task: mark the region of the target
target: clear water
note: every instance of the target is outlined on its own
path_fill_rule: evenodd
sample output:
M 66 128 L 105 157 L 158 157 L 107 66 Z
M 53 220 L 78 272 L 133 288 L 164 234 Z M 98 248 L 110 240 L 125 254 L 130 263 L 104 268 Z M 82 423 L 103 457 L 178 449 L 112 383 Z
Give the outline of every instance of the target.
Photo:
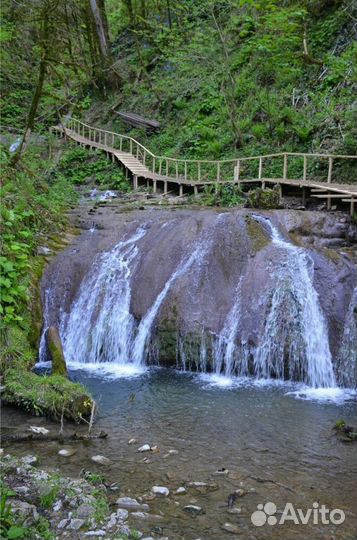
M 32 452 L 40 456 L 42 467 L 59 467 L 64 474 L 78 475 L 83 468 L 104 474 L 109 482 L 117 482 L 120 489 L 111 495 L 114 502 L 119 495 L 138 497 L 149 493 L 153 485 L 167 486 L 171 492 L 169 499 L 149 500 L 150 512 L 163 515 L 161 522 L 130 522 L 134 526 L 153 537 L 167 536 L 172 540 L 227 540 L 236 536 L 221 530 L 222 523 L 229 522 L 238 526 L 244 539 L 319 540 L 351 540 L 356 537 L 357 496 L 357 465 L 355 445 L 340 442 L 333 433 L 332 426 L 340 417 L 351 423 L 356 422 L 356 404 L 348 390 L 312 389 L 279 381 L 270 384 L 267 380 L 237 379 L 215 374 L 192 374 L 157 368 L 146 369 L 142 374 L 136 366 L 125 378 L 118 364 L 87 364 L 84 369 L 76 369 L 71 370 L 71 376 L 88 387 L 99 403 L 99 414 L 95 427 L 109 432 L 108 439 L 76 443 L 77 453 L 66 460 L 58 455 L 59 443 L 12 445 L 9 450 L 21 454 Z M 296 525 L 289 523 L 282 526 L 256 528 L 249 518 L 257 505 L 273 501 L 280 511 L 288 501 L 306 511 L 316 500 L 330 508 L 340 508 L 346 512 L 346 522 L 342 525 Z M 60 426 L 42 418 L 37 419 L 6 407 L 3 412 L 3 426 L 18 426 L 22 432 L 29 425 L 44 425 L 56 433 Z M 189 487 L 186 495 L 174 496 L 175 489 L 192 481 L 215 483 L 218 490 L 202 494 Z M 228 514 L 227 496 L 241 487 L 249 492 L 235 503 L 242 511 L 238 514 Z M 206 513 L 194 519 L 183 511 L 185 504 L 195 504 L 203 507 Z M 91 461 L 90 456 L 101 453 L 113 461 L 111 467 L 101 467 Z M 136 451 L 144 443 L 160 446 L 158 454 L 141 454 Z M 223 468 L 229 469 L 229 475 L 215 475 L 216 470 Z M 130 438 L 137 438 L 137 444 L 128 445 Z M 177 450 L 178 454 L 169 454 L 168 450 Z

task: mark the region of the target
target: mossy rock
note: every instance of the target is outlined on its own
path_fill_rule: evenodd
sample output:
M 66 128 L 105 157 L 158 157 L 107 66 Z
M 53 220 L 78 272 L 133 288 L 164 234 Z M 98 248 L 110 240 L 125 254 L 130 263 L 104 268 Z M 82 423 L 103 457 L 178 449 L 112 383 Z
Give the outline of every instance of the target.
M 61 339 L 57 328 L 52 326 L 47 329 L 46 335 L 46 339 L 52 363 L 52 374 L 57 375 L 68 376 L 67 368 L 62 345 Z
M 246 223 L 246 227 L 247 233 L 251 242 L 252 247 L 255 252 L 258 252 L 271 242 L 271 239 L 267 233 L 263 228 L 256 220 L 247 217 Z
M 273 189 L 268 188 L 264 189 L 262 188 L 258 188 L 248 193 L 248 202 L 247 206 L 252 208 L 263 209 L 275 209 L 280 207 L 280 188 L 277 184 Z

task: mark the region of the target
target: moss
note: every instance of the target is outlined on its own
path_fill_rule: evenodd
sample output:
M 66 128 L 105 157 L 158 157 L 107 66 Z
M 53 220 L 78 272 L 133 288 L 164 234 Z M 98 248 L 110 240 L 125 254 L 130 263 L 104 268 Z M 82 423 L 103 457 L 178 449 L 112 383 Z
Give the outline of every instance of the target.
M 254 251 L 258 252 L 271 242 L 269 235 L 265 231 L 259 224 L 258 222 L 250 218 L 247 218 L 246 223 L 246 229 Z
M 64 356 L 61 340 L 57 328 L 51 326 L 47 331 L 46 335 L 46 339 L 51 358 L 52 364 L 52 374 L 62 375 L 68 377 L 66 362 Z
M 336 250 L 328 248 L 325 248 L 323 252 L 324 255 L 329 259 L 336 264 L 340 262 L 341 256 L 341 254 L 336 251 Z
M 48 416 L 55 419 L 59 419 L 62 415 L 70 420 L 80 421 L 82 417 L 86 417 L 90 414 L 92 406 L 92 398 L 86 390 L 81 384 L 72 382 L 60 375 L 40 376 L 32 372 L 25 370 L 21 361 L 13 361 L 11 367 L 5 371 L 5 384 L 6 388 L 3 397 L 5 403 L 17 405 L 34 414 Z
M 267 209 L 275 209 L 280 207 L 280 187 L 275 185 L 273 189 L 267 188 L 266 189 L 258 188 L 248 193 L 248 206 L 252 208 Z

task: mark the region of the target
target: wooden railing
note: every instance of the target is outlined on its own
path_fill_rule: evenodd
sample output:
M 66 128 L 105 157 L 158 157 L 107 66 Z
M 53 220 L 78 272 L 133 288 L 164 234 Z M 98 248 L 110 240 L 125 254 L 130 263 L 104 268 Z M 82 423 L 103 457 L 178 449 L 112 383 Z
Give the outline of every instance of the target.
M 340 155 L 330 154 L 285 152 L 265 155 L 222 160 L 202 160 L 180 159 L 163 156 L 157 156 L 132 137 L 90 126 L 74 118 L 66 118 L 63 122 L 64 127 L 87 140 L 123 152 L 129 153 L 135 157 L 147 168 L 152 172 L 165 176 L 187 181 L 212 181 L 216 182 L 231 180 L 237 183 L 243 182 L 250 179 L 286 181 L 290 180 L 301 181 L 317 180 L 329 183 L 338 180 L 333 178 L 333 166 L 337 160 L 350 160 L 355 170 L 357 184 L 357 160 L 357 155 Z M 293 175 L 288 175 L 293 170 Z

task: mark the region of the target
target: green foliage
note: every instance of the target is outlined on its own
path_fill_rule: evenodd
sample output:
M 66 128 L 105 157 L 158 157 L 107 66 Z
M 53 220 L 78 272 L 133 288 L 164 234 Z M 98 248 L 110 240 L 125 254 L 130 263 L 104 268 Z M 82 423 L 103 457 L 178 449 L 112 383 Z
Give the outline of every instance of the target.
M 106 497 L 100 489 L 95 489 L 92 493 L 92 494 L 95 498 L 95 510 L 94 517 L 97 522 L 101 522 L 108 515 L 109 511 L 109 505 Z
M 40 506 L 46 509 L 52 507 L 57 497 L 60 490 L 60 484 L 55 481 L 49 486 L 49 490 L 44 494 L 40 496 Z
M 99 485 L 103 484 L 105 479 L 104 478 L 103 476 L 97 473 L 94 473 L 90 471 L 84 471 L 83 476 L 84 479 L 88 482 L 94 485 Z
M 95 184 L 104 189 L 115 189 L 124 192 L 130 192 L 131 186 L 123 173 L 116 164 L 111 164 L 99 150 L 91 153 L 87 150 L 76 145 L 65 153 L 60 161 L 57 173 L 60 177 L 64 177 L 73 184 L 80 185 L 84 183 L 88 183 Z
M 123 82 L 120 107 L 124 110 L 131 110 L 162 121 L 162 131 L 148 135 L 142 130 L 129 128 L 116 119 L 112 121 L 112 129 L 119 132 L 127 131 L 157 153 L 182 158 L 213 159 L 265 154 L 282 151 L 327 152 L 345 154 L 356 154 L 357 132 L 355 118 L 356 68 L 356 44 L 354 39 L 353 20 L 357 15 L 357 8 L 342 2 L 306 2 L 274 0 L 213 2 L 209 0 L 171 3 L 171 27 L 169 23 L 166 3 L 160 2 L 143 12 L 139 2 L 131 2 L 132 12 L 113 0 L 107 0 L 107 10 L 117 58 L 124 59 L 129 73 Z M 349 181 L 353 175 L 350 164 L 345 163 L 338 172 L 339 181 Z M 305 29 L 308 55 L 304 54 L 303 39 Z M 113 96 L 111 104 L 118 100 Z
M 204 193 L 200 198 L 198 203 L 209 206 L 232 207 L 244 204 L 244 199 L 241 190 L 236 186 L 232 184 L 217 184 L 215 185 L 209 185 L 205 186 Z
M 279 186 L 274 186 L 274 189 L 266 188 L 267 189 L 258 188 L 249 192 L 248 197 L 248 203 L 249 207 L 253 208 L 266 209 L 274 209 L 279 208 L 280 202 L 280 195 Z
M 1 537 L 7 540 L 24 539 L 29 538 L 29 529 L 19 525 L 13 513 L 11 505 L 11 497 L 16 495 L 12 490 L 8 489 L 5 485 L 1 484 L 0 507 L 0 531 Z
M 30 265 L 40 239 L 39 235 L 53 232 L 65 223 L 63 211 L 71 201 L 75 200 L 75 194 L 71 185 L 61 177 L 53 179 L 46 177 L 47 160 L 40 159 L 38 147 L 32 147 L 20 169 L 15 169 L 11 167 L 7 153 L 2 148 L 3 174 L 3 184 L 0 190 L 0 194 L 2 202 L 0 218 L 0 230 L 3 242 L 1 247 L 0 264 L 1 270 L 0 287 L 2 304 L 0 310 L 4 324 L 15 323 L 22 324 L 24 308 L 29 302 Z

